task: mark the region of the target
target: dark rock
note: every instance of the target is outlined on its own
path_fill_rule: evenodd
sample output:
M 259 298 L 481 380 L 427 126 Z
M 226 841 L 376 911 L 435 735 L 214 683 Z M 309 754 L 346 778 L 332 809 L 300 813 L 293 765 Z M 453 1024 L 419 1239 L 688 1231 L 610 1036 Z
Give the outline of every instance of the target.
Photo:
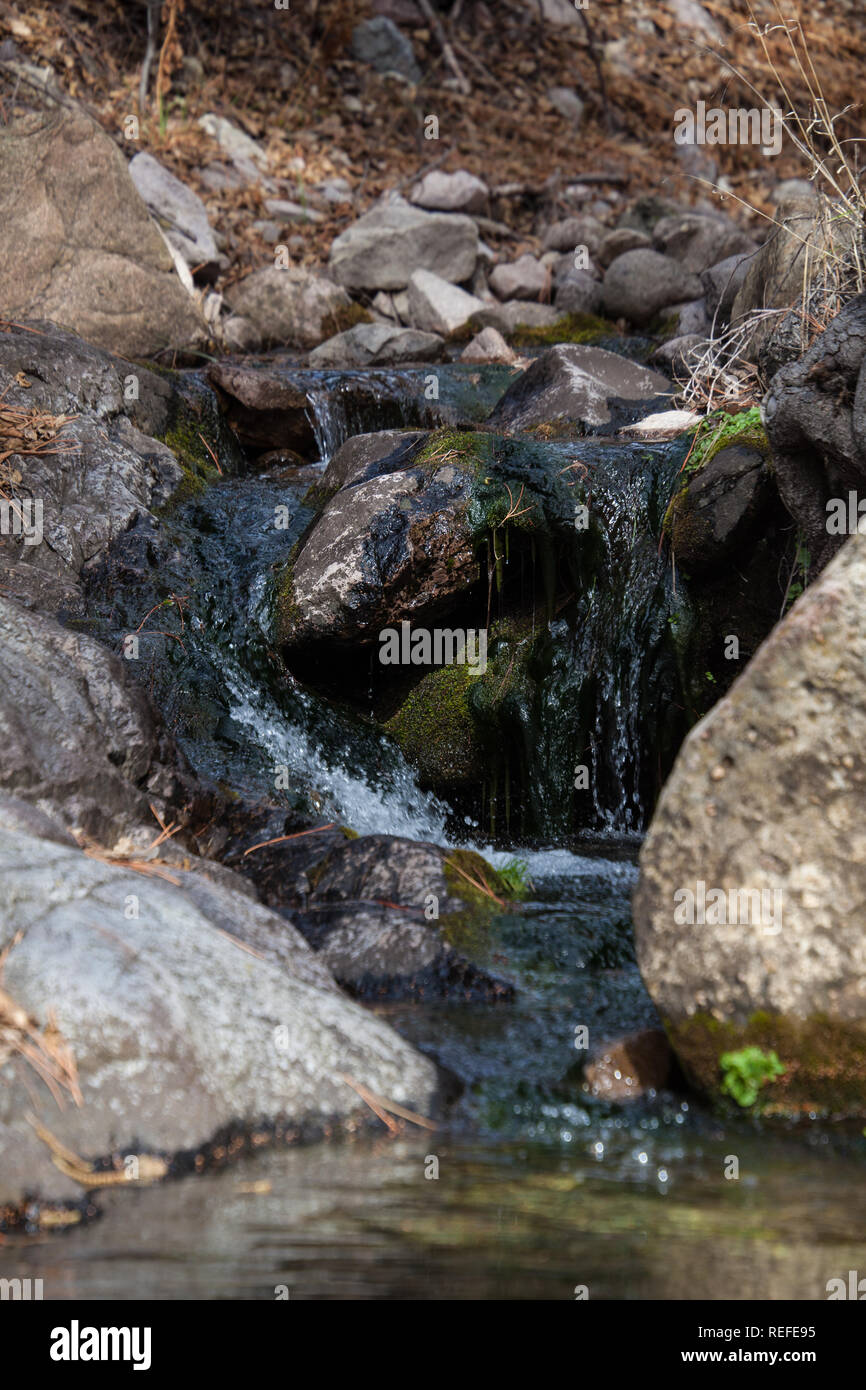
M 513 985 L 476 967 L 447 941 L 450 922 L 462 922 L 470 908 L 457 885 L 461 880 L 454 869 L 445 877 L 450 854 L 435 845 L 375 834 L 345 843 L 308 871 L 309 893 L 295 919 L 321 960 L 342 986 L 360 998 L 435 997 L 505 999 L 513 996 Z M 456 857 L 473 859 L 472 868 L 501 890 L 497 875 L 483 860 L 464 851 Z M 495 904 L 488 903 L 482 913 L 477 903 L 474 912 L 488 917 Z M 434 919 L 425 915 L 425 910 L 438 913 Z
M 669 393 L 670 383 L 660 375 L 603 349 L 580 345 L 561 345 L 547 350 L 510 386 L 493 411 L 489 423 L 495 429 L 525 430 L 537 425 L 569 420 L 590 428 L 604 424 L 611 420 L 610 403 L 615 399 L 636 402 L 652 400 Z
M 647 1093 L 661 1090 L 667 1082 L 671 1070 L 673 1055 L 665 1034 L 660 1029 L 646 1029 L 602 1045 L 585 1065 L 584 1077 L 592 1095 L 605 1100 L 620 1101 L 639 1099 Z
M 374 641 L 380 630 L 407 619 L 421 623 L 478 578 L 479 566 L 467 513 L 472 494 L 472 475 L 450 462 L 427 470 L 416 466 L 343 487 L 326 506 L 294 558 L 288 587 L 281 602 L 281 636 L 293 648 L 324 640 L 343 645 Z
M 815 567 L 820 568 L 840 546 L 844 538 L 828 533 L 827 501 L 847 496 L 849 490 L 866 488 L 866 372 L 863 365 L 866 354 L 866 294 L 849 302 L 799 360 L 781 368 L 773 379 L 764 407 L 765 422 L 773 453 L 778 489 L 785 507 L 802 529 Z
M 353 436 L 343 444 L 330 461 L 321 479 L 321 491 L 327 492 L 405 467 L 426 436 L 426 432 L 389 430 Z
M 674 504 L 671 538 L 677 564 L 690 574 L 696 574 L 722 564 L 737 551 L 759 527 L 771 495 L 772 485 L 765 456 L 755 448 L 732 445 L 719 451 L 694 476 Z

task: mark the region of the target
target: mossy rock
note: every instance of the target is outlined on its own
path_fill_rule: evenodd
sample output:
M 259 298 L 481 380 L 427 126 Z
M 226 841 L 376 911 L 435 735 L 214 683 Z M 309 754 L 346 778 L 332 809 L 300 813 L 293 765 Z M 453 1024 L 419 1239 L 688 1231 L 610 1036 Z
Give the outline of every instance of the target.
M 677 1023 L 665 1019 L 666 1032 L 690 1083 L 720 1104 L 729 1105 L 721 1090 L 723 1075 L 720 1059 L 724 1054 L 755 1046 L 765 1053 L 776 1052 L 785 1071 L 767 1082 L 761 1089 L 755 1108 L 762 1114 L 784 1116 L 812 1115 L 866 1118 L 866 1022 L 842 1022 L 822 1015 L 803 1020 L 764 1012 L 754 1014 L 746 1023 L 724 1022 L 702 1012 Z
M 430 786 L 450 786 L 471 783 L 483 777 L 483 751 L 468 703 L 468 697 L 472 684 L 481 678 L 466 665 L 449 665 L 428 672 L 396 713 L 385 725 L 386 730 L 396 739 L 404 754 Z
M 567 313 L 548 327 L 518 324 L 509 336 L 513 346 L 529 348 L 553 346 L 564 343 L 577 344 L 596 344 L 600 338 L 616 335 L 615 325 L 606 319 L 587 313 Z

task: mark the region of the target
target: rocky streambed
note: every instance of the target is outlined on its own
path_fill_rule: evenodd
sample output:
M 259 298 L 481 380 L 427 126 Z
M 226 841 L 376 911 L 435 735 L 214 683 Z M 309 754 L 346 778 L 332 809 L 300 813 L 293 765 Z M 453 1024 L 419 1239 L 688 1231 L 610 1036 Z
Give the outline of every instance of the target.
M 612 1296 L 727 1296 L 747 1263 L 746 1297 L 762 1269 L 775 1296 L 820 1296 L 825 1264 L 803 1257 L 796 1193 L 801 1182 L 826 1184 L 825 1235 L 834 1269 L 849 1235 L 841 1215 L 863 1141 L 856 1127 L 803 1125 L 784 1138 L 701 1098 L 716 1081 L 672 1024 L 692 1014 L 691 953 L 677 981 L 646 926 L 657 840 L 651 839 L 637 900 L 640 958 L 655 1004 L 637 971 L 630 904 L 645 824 L 687 732 L 734 679 L 725 639 L 734 626 L 747 658 L 779 617 L 778 571 L 792 544 L 758 430 L 687 471 L 693 440 L 669 414 L 671 387 L 628 339 L 537 351 L 520 367 L 439 364 L 431 398 L 428 367 L 315 370 L 279 354 L 171 373 L 135 367 L 36 320 L 0 333 L 7 402 L 48 429 L 44 452 L 23 441 L 13 487 L 44 499 L 44 545 L 4 537 L 2 606 L 4 763 L 0 843 L 7 894 L 2 910 L 4 1087 L 0 1113 L 0 1193 L 9 1240 L 0 1267 L 60 1270 L 68 1296 L 142 1295 L 134 1264 L 147 1253 L 155 1296 L 176 1296 L 179 1247 L 187 1292 L 210 1297 L 290 1284 L 293 1296 L 384 1295 L 410 1282 L 421 1296 L 446 1296 L 456 1275 L 466 1296 L 568 1295 L 583 1284 Z M 471 660 L 405 660 L 412 632 L 485 633 Z M 699 1254 L 710 1231 L 727 1252 L 710 1276 Z M 73 1225 L 77 1233 L 23 1248 L 27 1234 Z M 669 1274 L 671 1238 L 684 1248 L 681 1285 Z M 383 633 L 393 633 L 403 660 L 381 661 Z M 743 1182 L 723 1183 L 733 1153 Z

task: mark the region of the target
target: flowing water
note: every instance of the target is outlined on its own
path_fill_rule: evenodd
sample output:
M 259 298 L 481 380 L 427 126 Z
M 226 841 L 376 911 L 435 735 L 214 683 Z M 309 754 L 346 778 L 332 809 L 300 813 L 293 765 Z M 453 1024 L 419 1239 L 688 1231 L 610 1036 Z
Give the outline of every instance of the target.
M 139 567 L 136 582 L 107 591 L 94 607 L 95 629 L 113 644 L 167 591 L 186 596 L 182 643 L 155 634 L 142 644 L 156 698 L 186 755 L 200 773 L 255 797 L 273 791 L 273 768 L 289 769 L 287 805 L 335 818 L 357 830 L 476 845 L 498 864 L 516 852 L 525 858 L 533 887 L 528 902 L 496 917 L 473 958 L 517 984 L 509 1004 L 391 1003 L 377 1010 L 459 1081 L 459 1095 L 440 1130 L 261 1153 L 230 1168 L 148 1190 L 103 1193 L 103 1217 L 84 1228 L 0 1252 L 0 1276 L 43 1277 L 51 1298 L 272 1298 L 283 1285 L 292 1298 L 571 1298 L 584 1285 L 592 1298 L 822 1298 L 827 1280 L 866 1266 L 866 1193 L 860 1180 L 866 1141 L 811 1126 L 763 1132 L 752 1119 L 721 1120 L 682 1092 L 653 1093 L 625 1107 L 589 1097 L 582 1089 L 575 1029 L 598 1041 L 657 1022 L 633 958 L 629 906 L 657 722 L 675 687 L 665 632 L 680 602 L 658 556 L 657 525 L 681 456 L 667 447 L 584 440 L 579 453 L 602 526 L 603 544 L 574 618 L 548 620 L 551 657 L 540 684 L 540 707 L 525 711 L 527 737 L 534 740 L 532 843 L 485 844 L 479 819 L 459 820 L 445 803 L 420 788 L 413 771 L 370 719 L 326 703 L 287 675 L 274 649 L 268 615 L 269 575 L 310 519 L 302 499 L 310 480 L 286 471 L 223 479 L 173 517 L 173 543 L 161 559 L 159 585 Z M 350 431 L 374 426 L 352 416 L 332 379 L 311 395 L 317 435 L 326 454 Z M 573 768 L 582 761 L 591 767 L 591 803 L 575 832 Z M 552 478 L 575 456 L 572 445 L 550 444 L 545 451 Z M 276 505 L 290 507 L 290 530 L 273 529 Z M 129 536 L 125 553 L 130 567 L 148 537 Z M 418 411 L 404 408 L 402 424 L 420 423 Z

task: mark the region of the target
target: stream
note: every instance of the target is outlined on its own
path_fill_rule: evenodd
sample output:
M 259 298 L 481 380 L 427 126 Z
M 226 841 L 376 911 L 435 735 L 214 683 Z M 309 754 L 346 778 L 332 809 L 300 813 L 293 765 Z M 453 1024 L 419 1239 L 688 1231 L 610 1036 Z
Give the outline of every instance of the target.
M 142 645 L 153 695 L 195 771 L 252 799 L 273 793 L 273 767 L 288 767 L 287 808 L 340 821 L 360 834 L 378 832 L 477 848 L 497 866 L 518 855 L 533 885 L 527 901 L 496 916 L 472 960 L 515 982 L 511 1003 L 391 1002 L 376 1011 L 460 1082 L 459 1095 L 438 1132 L 372 1135 L 256 1155 L 224 1169 L 153 1188 L 100 1194 L 101 1218 L 63 1236 L 41 1236 L 14 1252 L 15 1274 L 49 1279 L 55 1298 L 270 1299 L 285 1285 L 291 1298 L 572 1299 L 583 1285 L 592 1299 L 822 1299 L 827 1279 L 866 1267 L 866 1194 L 862 1182 L 862 1140 L 813 1126 L 765 1129 L 752 1118 L 721 1119 L 684 1092 L 653 1093 L 624 1107 L 590 1097 L 582 1088 L 576 1027 L 598 1041 L 658 1023 L 634 962 L 629 906 L 640 840 L 659 770 L 654 762 L 657 721 L 675 700 L 676 682 L 664 636 L 683 606 L 658 553 L 658 524 L 682 457 L 681 447 L 590 439 L 580 443 L 606 542 L 596 584 L 580 598 L 576 620 L 536 618 L 548 627 L 551 654 L 535 708 L 525 710 L 525 738 L 534 751 L 531 786 L 506 838 L 485 803 L 461 813 L 421 786 L 396 745 L 356 709 L 332 706 L 282 670 L 269 627 L 268 576 L 312 517 L 302 498 L 325 464 L 224 477 L 171 517 L 172 545 L 157 580 L 140 577 L 93 600 L 93 630 L 113 647 L 168 590 L 186 596 L 182 644 L 146 628 Z M 322 460 L 357 430 L 438 423 L 459 405 L 465 419 L 467 386 L 456 374 L 434 419 L 398 403 L 407 377 L 385 381 L 376 424 L 349 408 L 332 373 L 310 397 Z M 498 368 L 476 394 L 475 418 L 483 419 L 506 380 Z M 557 478 L 575 454 L 572 443 L 536 446 Z M 591 768 L 589 802 L 577 802 L 572 774 L 581 761 Z M 273 529 L 277 505 L 290 508 L 290 529 Z M 739 1178 L 727 1179 L 731 1155 L 739 1160 Z

